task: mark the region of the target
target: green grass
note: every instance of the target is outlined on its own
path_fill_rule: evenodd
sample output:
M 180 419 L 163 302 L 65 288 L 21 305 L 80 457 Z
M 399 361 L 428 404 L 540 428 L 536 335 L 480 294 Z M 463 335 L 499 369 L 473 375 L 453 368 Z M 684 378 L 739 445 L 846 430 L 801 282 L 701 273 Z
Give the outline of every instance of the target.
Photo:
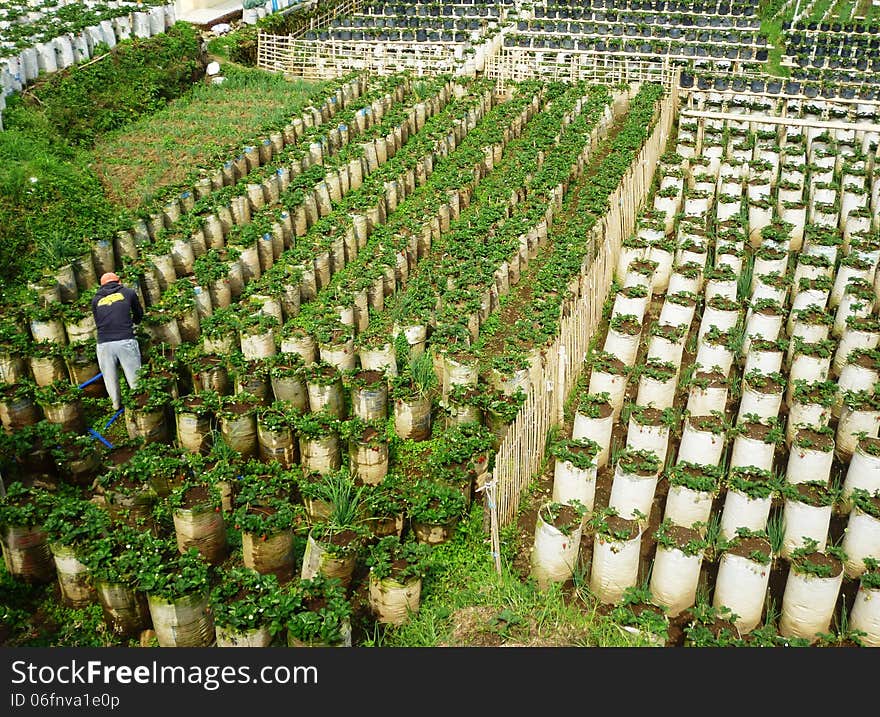
M 532 580 L 523 580 L 511 570 L 512 559 L 520 548 L 513 528 L 502 530 L 502 575 L 496 573 L 482 524 L 482 508 L 475 504 L 468 519 L 459 524 L 454 540 L 434 547 L 435 567 L 424 580 L 420 611 L 407 624 L 397 627 L 378 627 L 365 646 L 408 647 L 468 646 L 505 643 L 540 646 L 632 646 L 640 644 L 639 640 L 596 612 L 597 602 L 581 587 L 568 594 L 558 584 L 541 592 Z
M 78 242 L 84 237 L 100 236 L 113 221 L 113 212 L 104 198 L 100 183 L 88 164 L 88 154 L 51 141 L 48 136 L 32 135 L 15 128 L 0 133 L 0 281 L 0 291 L 9 292 L 21 278 L 31 272 L 37 274 L 47 267 L 58 266 L 88 248 Z
M 220 85 L 200 84 L 193 87 L 192 91 L 157 112 L 126 128 L 103 136 L 96 143 L 93 154 L 95 168 L 111 201 L 118 206 L 137 208 L 149 203 L 163 187 L 185 185 L 198 167 L 218 165 L 234 151 L 266 134 L 265 129 L 279 127 L 285 120 L 294 117 L 304 105 L 310 93 L 318 87 L 317 83 L 285 80 L 282 76 L 261 70 L 228 65 L 221 69 L 227 79 Z

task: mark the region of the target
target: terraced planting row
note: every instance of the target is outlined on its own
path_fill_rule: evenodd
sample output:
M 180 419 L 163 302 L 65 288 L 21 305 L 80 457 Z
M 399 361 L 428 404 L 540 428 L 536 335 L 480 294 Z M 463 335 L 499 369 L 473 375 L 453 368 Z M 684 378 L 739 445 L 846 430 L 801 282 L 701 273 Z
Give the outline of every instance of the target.
M 128 2 L 124 0 L 104 3 L 58 2 L 20 2 L 16 0 L 8 0 L 0 5 L 0 101 L 6 95 L 18 91 L 38 78 L 41 73 L 50 74 L 88 60 L 100 50 L 113 48 L 118 42 L 132 38 L 148 38 L 164 32 L 176 22 L 175 4 L 159 0 L 148 0 L 144 2 Z
M 653 199 L 641 214 L 636 233 L 622 244 L 603 330 L 596 336 L 566 434 L 550 448 L 555 461 L 551 499 L 539 509 L 531 573 L 544 583 L 569 579 L 579 569 L 606 611 L 648 639 L 664 645 L 685 624 L 701 645 L 751 645 L 880 644 L 876 612 L 880 525 L 880 414 L 876 398 L 878 337 L 876 267 L 880 255 L 876 219 L 876 144 L 867 142 L 861 130 L 827 130 L 762 123 L 758 116 L 740 119 L 681 118 L 673 149 L 662 157 Z
M 37 583 L 58 580 L 66 605 L 100 604 L 113 640 L 127 640 L 152 624 L 160 645 L 351 643 L 373 622 L 400 624 L 417 608 L 430 546 L 446 541 L 490 474 L 495 450 L 529 385 L 508 370 L 524 352 L 539 355 L 538 348 L 554 331 L 552 320 L 529 316 L 544 331 L 491 344 L 504 302 L 523 302 L 523 277 L 544 276 L 533 287 L 546 310 L 570 279 L 565 269 L 584 258 L 573 223 L 555 240 L 553 231 L 574 187 L 596 194 L 588 205 L 595 216 L 651 118 L 660 88 L 648 86 L 634 98 L 628 126 L 622 124 L 627 105 L 604 87 L 527 81 L 499 100 L 487 80 L 393 77 L 339 82 L 330 97 L 349 92 L 351 103 L 279 149 L 257 148 L 250 174 L 242 161 L 235 185 L 214 187 L 191 206 L 170 207 L 117 236 L 113 264 L 70 267 L 74 281 L 40 286 L 43 315 L 32 316 L 5 306 L 2 420 L 7 494 L 0 504 L 4 559 L 14 578 Z M 144 363 L 135 389 L 124 391 L 124 425 L 94 421 L 106 405 L 94 360 L 94 328 L 81 313 L 98 273 L 114 266 L 128 283 L 137 276 L 146 307 L 142 340 Z M 632 127 L 621 145 L 620 127 Z

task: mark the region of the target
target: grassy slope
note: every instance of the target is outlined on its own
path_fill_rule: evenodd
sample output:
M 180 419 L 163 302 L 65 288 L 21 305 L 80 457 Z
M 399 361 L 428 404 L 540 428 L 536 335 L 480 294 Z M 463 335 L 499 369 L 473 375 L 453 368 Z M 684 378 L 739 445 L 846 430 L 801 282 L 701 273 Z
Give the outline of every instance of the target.
M 227 80 L 220 85 L 198 84 L 190 93 L 171 103 L 164 109 L 122 130 L 103 136 L 94 147 L 94 166 L 110 200 L 115 204 L 136 209 L 147 202 L 164 186 L 180 184 L 198 167 L 218 165 L 238 148 L 259 136 L 263 127 L 274 126 L 297 113 L 316 83 L 285 80 L 282 76 L 238 66 L 222 67 Z

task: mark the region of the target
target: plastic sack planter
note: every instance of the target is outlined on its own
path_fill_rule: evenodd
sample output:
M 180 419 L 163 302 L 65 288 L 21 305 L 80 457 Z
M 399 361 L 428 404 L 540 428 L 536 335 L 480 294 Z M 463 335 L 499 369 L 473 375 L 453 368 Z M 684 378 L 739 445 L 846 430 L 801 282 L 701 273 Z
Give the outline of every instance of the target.
M 49 583 L 56 578 L 55 564 L 45 531 L 38 527 L 16 526 L 4 526 L 0 532 L 0 545 L 3 555 L 4 563 L 9 574 L 19 580 L 33 584 Z
M 786 472 L 786 481 L 790 483 L 826 482 L 829 480 L 834 459 L 834 439 L 831 429 L 817 429 L 807 426 L 797 431 L 790 449 Z
M 658 542 L 656 549 L 649 588 L 655 603 L 665 607 L 668 615 L 673 618 L 694 604 L 702 565 L 705 541 L 699 531 L 689 527 L 661 524 L 655 536 Z
M 134 637 L 150 625 L 151 618 L 146 595 L 125 584 L 102 581 L 95 581 L 95 586 L 103 614 L 105 623 L 114 634 L 123 637 Z
M 813 644 L 818 641 L 820 634 L 827 634 L 835 611 L 844 575 L 843 562 L 834 556 L 820 552 L 804 552 L 793 556 L 783 594 L 779 624 L 779 632 L 783 637 L 804 639 Z
M 610 402 L 601 397 L 598 401 L 587 404 L 582 403 L 575 412 L 572 430 L 572 439 L 590 439 L 600 447 L 595 459 L 596 467 L 601 468 L 607 465 L 610 454 L 610 446 L 614 423 L 614 409 Z
M 242 553 L 244 566 L 262 574 L 273 574 L 281 584 L 288 581 L 294 576 L 295 570 L 294 535 L 293 530 L 283 530 L 267 535 L 259 535 L 246 531 L 242 531 Z M 254 511 L 267 510 L 260 506 L 252 506 L 250 510 Z
M 745 468 L 747 469 L 732 469 L 726 480 L 727 488 L 721 515 L 720 536 L 728 541 L 735 536 L 738 528 L 745 528 L 752 531 L 762 531 L 766 529 L 773 498 L 776 488 L 769 473 L 758 469 Z
M 627 588 L 633 587 L 637 584 L 641 546 L 642 531 L 638 521 L 631 521 L 612 514 L 602 519 L 602 526 L 595 526 L 589 586 L 590 590 L 603 604 L 615 604 L 622 598 Z
M 563 583 L 573 577 L 578 561 L 583 524 L 583 514 L 576 506 L 554 503 L 545 503 L 538 512 L 535 529 L 533 548 L 530 560 L 530 575 L 537 583 L 540 589 L 545 590 L 553 583 Z
M 661 463 L 655 454 L 642 451 L 625 451 L 615 467 L 608 506 L 616 511 L 618 515 L 630 520 L 650 516 L 657 484 Z
M 644 451 L 656 455 L 661 465 L 665 463 L 668 450 L 672 419 L 674 414 L 668 418 L 659 408 L 635 406 L 630 414 L 627 431 L 626 448 L 637 451 Z
M 576 501 L 588 512 L 592 511 L 595 497 L 597 474 L 597 467 L 594 461 L 598 449 L 596 445 L 582 447 L 576 441 L 569 441 L 553 447 L 555 458 L 553 486 L 551 498 L 552 502 L 563 504 L 572 504 Z M 577 465 L 570 459 L 566 459 L 566 451 L 578 452 L 583 458 L 577 462 L 581 465 Z
M 182 505 L 174 509 L 173 518 L 178 549 L 182 553 L 193 547 L 197 549 L 209 564 L 217 565 L 225 559 L 227 554 L 226 529 L 224 518 L 219 509 L 219 501 L 210 495 L 208 487 L 197 485 L 186 489 L 182 498 Z
M 677 462 L 686 462 L 701 465 L 718 466 L 725 448 L 726 438 L 726 428 L 723 416 L 715 414 L 710 416 L 695 416 L 686 418 L 677 455 Z
M 617 421 L 623 406 L 628 379 L 628 368 L 618 357 L 605 353 L 595 357 L 591 370 L 588 391 L 593 395 L 607 394 L 613 410 L 613 422 Z
M 664 509 L 663 520 L 679 526 L 690 527 L 699 522 L 708 523 L 711 514 L 713 502 L 718 491 L 718 483 L 721 473 L 720 469 L 688 463 L 679 463 L 668 470 L 666 474 L 669 485 Z
M 880 554 L 880 492 L 870 494 L 863 490 L 859 490 L 853 495 L 855 503 L 850 511 L 841 547 L 846 556 L 845 565 L 845 574 L 847 578 L 852 579 L 860 577 L 866 570 L 865 558 L 877 559 Z
M 782 515 L 784 530 L 780 553 L 782 557 L 790 558 L 795 550 L 806 547 L 809 540 L 815 549 L 821 552 L 825 550 L 833 508 L 833 494 L 829 492 L 826 481 L 817 483 L 799 483 L 786 485 L 783 489 L 784 500 Z
M 868 584 L 864 578 L 860 582 L 849 617 L 850 628 L 866 633 L 860 638 L 863 645 L 870 647 L 880 647 L 880 582 L 875 577 L 874 582 Z
M 54 561 L 63 603 L 77 609 L 97 601 L 97 593 L 92 582 L 88 568 L 79 560 L 75 549 L 61 544 L 53 543 L 50 547 Z
M 225 626 L 216 626 L 216 647 L 269 647 L 272 641 L 272 636 L 268 627 L 262 627 L 245 630 L 237 630 L 231 627 Z
M 368 580 L 368 598 L 370 607 L 378 622 L 393 625 L 401 625 L 407 622 L 413 614 L 418 612 L 420 604 L 422 584 L 422 577 L 413 577 L 401 582 L 392 577 L 376 578 L 371 568 Z
M 772 471 L 774 457 L 777 444 L 782 440 L 782 430 L 771 425 L 751 420 L 745 420 L 734 429 L 736 433 L 729 462 L 729 467 L 753 466 L 763 470 Z M 778 438 L 774 435 L 778 433 Z
M 215 628 L 207 594 L 195 594 L 170 599 L 155 595 L 147 595 L 149 609 L 157 639 L 160 647 L 210 647 L 215 641 Z
M 741 634 L 747 634 L 760 624 L 766 599 L 771 569 L 772 552 L 769 540 L 761 536 L 736 537 L 720 557 L 713 598 L 713 605 L 716 609 L 726 607 L 737 616 L 735 623 Z M 758 559 L 759 554 L 765 558 Z
M 852 507 L 852 498 L 853 492 L 860 489 L 872 495 L 880 491 L 880 438 L 863 438 L 858 441 L 856 449 L 846 470 L 846 474 L 843 482 L 840 508 L 843 513 L 849 512 Z
M 354 531 L 346 529 L 328 533 L 313 528 L 309 533 L 301 573 L 301 579 L 308 580 L 320 575 L 326 578 L 337 578 L 343 587 L 347 588 L 351 582 L 361 543 L 361 536 Z

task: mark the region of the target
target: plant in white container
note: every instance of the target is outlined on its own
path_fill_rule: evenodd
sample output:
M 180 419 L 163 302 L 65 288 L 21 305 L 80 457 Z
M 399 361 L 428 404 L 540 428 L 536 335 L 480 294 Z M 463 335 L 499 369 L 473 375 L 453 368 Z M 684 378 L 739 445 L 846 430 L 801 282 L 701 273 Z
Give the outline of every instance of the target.
M 832 369 L 834 373 L 842 378 L 844 368 L 853 352 L 862 349 L 876 349 L 880 343 L 880 320 L 874 315 L 862 317 L 858 316 L 848 317 L 845 321 L 846 327 L 841 336 L 832 363 Z
M 844 515 L 852 509 L 852 496 L 855 491 L 862 490 L 870 494 L 880 491 L 880 439 L 875 437 L 859 436 L 856 448 L 846 469 L 841 492 L 840 510 Z
M 637 404 L 627 404 L 622 413 L 622 419 L 626 421 L 628 425 L 626 443 L 626 448 L 634 450 L 644 450 L 655 454 L 662 464 L 665 463 L 670 437 L 677 432 L 680 421 L 680 413 L 671 407 L 660 409 L 653 406 L 644 406 Z
M 777 373 L 781 372 L 784 358 L 788 345 L 787 338 L 767 339 L 760 337 L 752 337 L 749 343 L 749 349 L 745 356 L 742 371 L 744 375 L 754 371 L 758 371 L 763 374 Z
M 755 414 L 765 420 L 777 418 L 782 404 L 786 383 L 785 377 L 779 373 L 763 374 L 757 371 L 753 371 L 743 376 L 742 395 L 736 421 L 738 424 L 746 415 Z
M 741 634 L 748 634 L 760 624 L 765 605 L 774 554 L 767 531 L 753 531 L 741 527 L 731 539 L 720 541 L 718 548 L 720 555 L 712 604 L 717 608 L 726 607 L 736 616 L 735 623 Z
M 831 332 L 834 337 L 840 339 L 848 329 L 848 321 L 851 317 L 864 318 L 869 316 L 873 312 L 875 300 L 875 290 L 872 282 L 860 277 L 852 277 L 844 288 L 843 294 L 837 308 Z
M 676 461 L 715 466 L 719 465 L 726 445 L 727 433 L 729 428 L 723 413 L 716 412 L 707 416 L 686 416 Z
M 810 307 L 816 307 L 825 308 L 833 285 L 829 277 L 803 277 L 794 280 L 791 307 L 785 329 L 789 335 L 794 335 L 794 322 L 800 312 Z
M 743 353 L 749 353 L 752 337 L 758 337 L 772 342 L 780 337 L 786 313 L 786 309 L 774 299 L 765 298 L 750 301 L 746 314 L 743 347 Z
M 554 474 L 551 500 L 555 503 L 577 505 L 581 506 L 586 514 L 592 513 L 596 489 L 597 467 L 596 459 L 600 449 L 599 444 L 586 438 L 555 441 L 549 448 L 550 455 L 554 458 Z
M 768 274 L 779 274 L 783 276 L 788 275 L 788 270 L 789 252 L 770 245 L 762 245 L 755 250 L 751 289 L 753 293 L 758 277 Z
M 664 363 L 669 363 L 680 369 L 684 349 L 689 327 L 684 325 L 675 326 L 658 322 L 651 323 L 648 333 L 649 337 L 645 360 L 654 360 Z
M 813 482 L 829 482 L 834 458 L 834 430 L 828 426 L 818 426 L 802 425 L 796 432 L 791 443 L 788 461 L 786 469 L 786 481 L 790 483 Z
M 747 414 L 731 430 L 734 440 L 729 462 L 729 467 L 752 466 L 772 472 L 777 447 L 784 442 L 784 432 L 777 418 L 765 419 L 755 414 Z
M 835 395 L 832 407 L 832 415 L 839 418 L 843 407 L 843 394 L 848 391 L 864 391 L 871 392 L 880 378 L 880 353 L 875 349 L 863 349 L 859 348 L 852 351 L 848 356 L 835 386 Z
M 748 200 L 748 215 L 749 239 L 753 246 L 758 246 L 760 242 L 762 229 L 770 224 L 772 220 L 773 210 L 773 206 L 769 198 L 765 197 L 760 197 Z
M 845 564 L 845 574 L 848 579 L 858 578 L 866 569 L 866 559 L 877 559 L 880 555 L 880 489 L 870 493 L 864 489 L 856 488 L 849 493 L 851 508 L 841 546 L 847 557 Z
M 726 491 L 721 515 L 720 536 L 729 540 L 735 535 L 738 528 L 747 528 L 755 531 L 766 530 L 773 498 L 778 492 L 778 482 L 770 472 L 753 466 L 739 466 L 731 469 L 723 481 Z
M 622 315 L 618 314 L 610 319 L 608 329 L 603 347 L 604 352 L 614 355 L 628 367 L 634 366 L 639 347 L 642 329 L 642 322 L 636 315 Z
M 590 592 L 605 604 L 615 604 L 620 600 L 627 589 L 637 586 L 643 525 L 639 519 L 628 519 L 620 516 L 615 509 L 608 507 L 594 513 L 587 523 L 587 528 L 593 532 L 593 550 L 589 583 Z
M 862 633 L 860 640 L 863 645 L 871 647 L 880 647 L 880 562 L 876 559 L 869 558 L 864 560 L 866 570 L 859 576 L 859 585 L 849 617 L 849 624 L 851 628 Z
M 657 455 L 649 451 L 624 448 L 617 457 L 608 504 L 612 508 L 621 516 L 628 519 L 646 518 L 650 516 L 659 475 L 662 465 Z
M 630 263 L 624 279 L 623 286 L 630 286 L 636 284 L 640 284 L 645 286 L 650 291 L 653 285 L 654 275 L 658 267 L 658 262 L 645 258 L 640 258 Z
M 714 268 L 729 267 L 738 277 L 741 273 L 746 259 L 746 253 L 743 247 L 738 244 L 724 242 L 716 244 Z
M 733 302 L 737 299 L 738 285 L 738 274 L 735 269 L 728 264 L 724 263 L 718 264 L 717 260 L 715 265 L 705 270 L 704 298 L 707 304 L 716 297 L 725 297 Z
M 622 284 L 628 275 L 630 264 L 645 257 L 648 242 L 643 238 L 636 235 L 632 235 L 623 240 L 615 269 L 614 279 Z
M 708 545 L 705 536 L 705 526 L 698 524 L 691 526 L 681 526 L 668 521 L 662 521 L 653 536 L 657 544 L 650 581 L 650 590 L 656 603 L 666 608 L 670 616 L 677 616 L 685 609 L 694 605 L 704 554 Z
M 553 582 L 564 582 L 572 578 L 577 567 L 585 512 L 583 506 L 567 503 L 546 502 L 542 505 L 537 514 L 533 549 L 531 555 L 530 576 L 535 579 L 540 589 L 547 589 Z
M 588 439 L 598 445 L 598 452 L 595 457 L 596 468 L 602 468 L 607 464 L 610 452 L 611 439 L 614 423 L 614 410 L 608 393 L 593 394 L 588 392 L 583 392 L 579 397 L 575 410 L 572 429 L 572 439 Z
M 735 359 L 740 355 L 744 338 L 742 324 L 738 323 L 728 329 L 722 329 L 716 326 L 711 326 L 698 343 L 693 366 L 700 370 L 721 372 L 724 376 L 729 376 Z
M 786 395 L 786 401 L 790 404 L 793 399 L 793 381 L 804 381 L 811 384 L 828 380 L 832 356 L 836 345 L 832 339 L 827 339 L 812 343 L 806 342 L 796 335 L 792 341 L 794 345 L 788 370 L 788 385 Z
M 669 639 L 670 620 L 663 607 L 652 603 L 653 597 L 649 589 L 643 586 L 627 587 L 621 597 L 608 614 L 608 617 L 625 631 L 639 638 L 639 644 L 654 647 L 662 647 L 666 645 Z
M 698 523 L 709 523 L 713 502 L 718 492 L 723 471 L 719 466 L 705 465 L 680 461 L 666 470 L 664 476 L 668 482 L 668 490 L 662 519 L 670 521 L 674 524 L 688 527 Z
M 827 259 L 832 269 L 838 260 L 842 243 L 841 233 L 835 228 L 829 228 L 811 224 L 806 230 L 805 235 L 804 252 L 797 258 L 800 265 L 802 257 L 815 256 L 821 256 Z M 815 275 L 824 275 L 832 277 L 834 271 L 829 271 L 826 265 L 819 263 L 814 265 Z
M 674 239 L 663 237 L 658 239 L 651 240 L 645 257 L 649 261 L 657 263 L 652 278 L 652 285 L 651 290 L 653 294 L 661 294 L 668 290 L 669 282 L 676 254 L 676 245 Z
M 749 291 L 751 301 L 756 301 L 762 299 L 768 299 L 773 300 L 783 305 L 787 302 L 792 283 L 791 277 L 787 274 L 776 272 L 767 272 L 753 277 Z
M 880 432 L 880 399 L 871 391 L 845 391 L 842 396 L 843 404 L 837 426 L 835 439 L 836 443 L 836 454 L 839 459 L 845 462 L 849 462 L 853 456 L 859 440 L 863 437 L 876 438 Z
M 742 313 L 741 301 L 723 296 L 717 295 L 706 301 L 698 333 L 698 342 L 702 343 L 705 336 L 714 325 L 719 331 L 725 332 L 735 327 L 741 319 Z
M 824 552 L 818 550 L 815 542 L 808 539 L 804 546 L 793 551 L 789 558 L 790 567 L 783 594 L 779 624 L 779 633 L 784 637 L 805 639 L 811 644 L 816 642 L 821 634 L 828 633 L 831 621 L 835 611 L 844 575 L 845 555 L 841 549 L 834 546 L 828 546 Z
M 702 272 L 707 266 L 709 242 L 707 238 L 696 233 L 696 228 L 684 229 L 684 219 L 679 226 L 679 236 L 677 240 L 678 246 L 676 253 L 676 261 L 678 265 L 691 264 L 696 264 Z M 670 287 L 669 293 L 674 293 Z
M 840 261 L 829 298 L 829 307 L 834 308 L 838 307 L 851 280 L 861 280 L 869 283 L 873 289 L 874 275 L 876 267 L 876 261 L 873 257 L 869 258 L 854 248 L 846 255 Z M 870 297 L 870 304 L 872 308 L 876 302 L 876 297 Z
M 614 302 L 612 305 L 611 317 L 620 316 L 635 316 L 640 323 L 643 319 L 650 300 L 650 290 L 641 284 L 634 284 L 621 289 L 614 295 Z
M 692 260 L 683 262 L 679 262 L 673 269 L 670 275 L 669 282 L 667 289 L 668 294 L 684 291 L 694 294 L 699 294 L 702 290 L 702 285 L 704 266 L 705 265 Z
M 682 204 L 682 189 L 674 186 L 669 186 L 664 189 L 657 191 L 654 195 L 653 208 L 665 215 L 666 227 L 667 231 L 671 230 L 674 224 L 674 218 L 681 208 Z
M 782 513 L 783 537 L 780 553 L 782 557 L 789 558 L 796 549 L 804 547 L 808 540 L 815 542 L 815 550 L 824 551 L 828 540 L 828 535 L 833 508 L 840 492 L 823 481 L 796 482 L 784 482 L 780 488 L 783 505 Z
M 667 294 L 666 296 L 657 321 L 662 324 L 666 324 L 675 326 L 682 325 L 690 326 L 694 316 L 696 307 L 699 301 L 699 297 L 695 294 L 685 291 Z
M 641 406 L 653 406 L 659 409 L 671 408 L 674 402 L 678 375 L 678 366 L 670 362 L 665 362 L 650 358 L 645 363 L 634 367 L 634 375 L 638 377 L 638 389 L 636 403 Z
M 708 370 L 701 370 L 698 362 L 695 369 L 690 375 L 687 381 L 682 383 L 688 392 L 686 408 L 689 415 L 698 416 L 710 415 L 715 411 L 724 412 L 727 404 L 729 381 L 721 367 L 714 367 Z
M 742 208 L 742 199 L 741 194 L 722 193 L 718 197 L 716 205 L 716 221 L 722 221 L 734 218 L 739 216 Z
M 631 368 L 614 355 L 603 351 L 594 351 L 587 359 L 590 370 L 590 377 L 587 391 L 591 394 L 607 394 L 614 411 L 613 415 L 615 422 L 622 408 Z

